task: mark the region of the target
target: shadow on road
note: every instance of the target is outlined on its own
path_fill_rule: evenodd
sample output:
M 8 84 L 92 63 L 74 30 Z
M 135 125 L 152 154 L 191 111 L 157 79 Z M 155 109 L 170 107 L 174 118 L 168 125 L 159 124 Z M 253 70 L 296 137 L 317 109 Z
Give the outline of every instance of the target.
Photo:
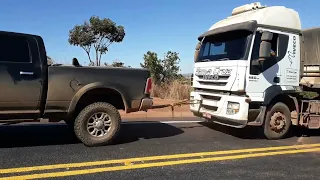
M 76 144 L 81 143 L 75 136 L 71 130 L 64 124 L 57 125 L 22 125 L 4 126 L 0 126 L 0 135 L 1 139 L 0 148 L 26 147 L 35 146 L 58 145 L 72 144 Z M 168 124 L 155 123 L 157 124 L 123 124 L 121 128 L 121 132 L 116 140 L 113 144 L 122 144 L 129 143 L 143 139 L 147 139 L 162 138 L 166 137 L 175 136 L 183 133 L 184 131 Z
M 225 126 L 219 124 L 213 123 L 202 122 L 198 124 L 200 124 L 204 126 L 213 130 L 239 138 L 244 139 L 259 139 L 264 137 L 260 135 L 259 134 L 259 129 L 255 127 L 250 127 L 240 128 L 236 128 Z
M 176 127 L 169 124 L 154 122 L 156 123 L 148 124 L 149 123 L 143 124 L 144 123 L 130 124 L 122 125 L 122 128 L 120 134 L 114 144 L 123 144 L 132 142 L 137 141 L 141 139 L 152 139 L 170 137 L 178 135 L 184 133 L 184 131 L 179 128 Z
M 239 138 L 244 139 L 266 139 L 259 128 L 260 127 L 248 126 L 244 128 L 236 128 L 225 126 L 219 124 L 213 123 L 202 122 L 198 124 L 200 124 L 213 130 Z M 292 125 L 291 129 L 286 138 L 299 137 L 305 136 L 304 137 L 320 136 L 320 130 L 312 130 L 304 128 L 300 128 Z
M 19 147 L 38 146 L 53 145 L 74 144 L 79 143 L 75 137 L 65 124 L 60 125 L 20 125 L 4 126 L 0 126 L 0 134 L 1 140 L 0 147 L 3 148 Z

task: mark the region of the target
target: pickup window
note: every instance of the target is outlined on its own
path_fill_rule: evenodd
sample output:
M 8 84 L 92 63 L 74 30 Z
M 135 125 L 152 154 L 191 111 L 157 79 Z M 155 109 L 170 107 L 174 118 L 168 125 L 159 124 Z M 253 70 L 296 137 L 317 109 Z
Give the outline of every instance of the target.
M 4 35 L 0 35 L 0 62 L 22 63 L 31 63 L 31 56 L 29 44 L 26 38 L 22 36 L 14 36 Z

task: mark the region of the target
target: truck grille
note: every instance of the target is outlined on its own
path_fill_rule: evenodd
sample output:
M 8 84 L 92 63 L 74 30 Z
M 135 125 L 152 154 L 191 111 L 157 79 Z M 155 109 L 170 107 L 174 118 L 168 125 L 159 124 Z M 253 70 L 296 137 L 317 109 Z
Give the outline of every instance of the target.
M 218 107 L 216 106 L 214 106 L 202 105 L 202 109 L 206 111 L 216 112 L 218 109 Z
M 209 76 L 195 76 L 197 77 L 196 80 L 200 85 L 209 86 L 226 86 L 228 82 L 229 77 L 230 77 L 229 75 L 219 76 L 207 75 Z
M 200 94 L 201 97 L 203 101 L 202 103 L 202 107 L 201 107 L 204 111 L 208 111 L 215 112 L 218 110 L 219 103 L 221 99 L 221 96 L 210 95 Z
M 218 78 L 214 80 L 229 80 L 227 79 L 231 76 L 220 76 L 220 75 L 216 77 Z M 204 76 L 202 74 L 201 76 L 197 76 L 200 80 L 204 80 Z
M 201 85 L 205 85 L 220 86 L 224 86 L 228 83 L 226 82 L 203 82 L 199 81 L 199 84 Z

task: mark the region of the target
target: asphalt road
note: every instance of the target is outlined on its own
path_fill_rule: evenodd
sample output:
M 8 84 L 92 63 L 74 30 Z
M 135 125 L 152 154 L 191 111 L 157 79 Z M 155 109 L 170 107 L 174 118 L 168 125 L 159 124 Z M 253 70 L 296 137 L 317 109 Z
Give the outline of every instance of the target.
M 123 125 L 121 134 L 114 145 L 92 148 L 86 147 L 76 140 L 63 124 L 53 125 L 24 125 L 4 126 L 0 127 L 1 142 L 0 147 L 0 178 L 7 179 L 33 179 L 39 177 L 46 179 L 50 178 L 63 179 L 163 179 L 267 179 L 320 179 L 320 131 L 302 131 L 295 129 L 287 139 L 272 141 L 264 139 L 258 135 L 256 128 L 234 129 L 214 124 L 196 123 L 127 123 Z M 305 144 L 306 148 L 298 147 Z

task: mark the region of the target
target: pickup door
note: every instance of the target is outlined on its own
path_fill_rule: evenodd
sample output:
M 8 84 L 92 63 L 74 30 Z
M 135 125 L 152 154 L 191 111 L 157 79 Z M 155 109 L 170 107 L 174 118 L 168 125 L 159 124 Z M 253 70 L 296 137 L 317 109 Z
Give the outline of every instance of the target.
M 20 34 L 5 32 L 0 32 L 0 120 L 13 119 L 29 119 L 38 118 L 40 114 L 39 106 L 42 93 L 41 66 L 37 42 L 36 38 L 30 35 Z

